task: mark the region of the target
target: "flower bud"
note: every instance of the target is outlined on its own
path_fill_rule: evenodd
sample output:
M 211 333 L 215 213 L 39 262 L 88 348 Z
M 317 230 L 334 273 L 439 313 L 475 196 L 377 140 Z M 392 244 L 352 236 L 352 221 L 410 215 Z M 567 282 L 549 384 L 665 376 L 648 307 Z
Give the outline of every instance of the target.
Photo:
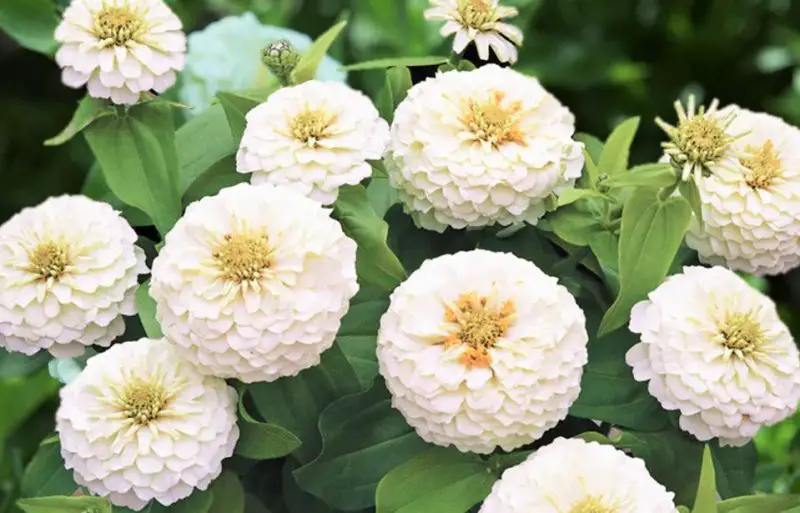
M 284 39 L 280 39 L 269 44 L 262 52 L 262 61 L 267 68 L 279 79 L 282 85 L 291 85 L 291 76 L 292 72 L 298 63 L 301 57 L 288 40 Z

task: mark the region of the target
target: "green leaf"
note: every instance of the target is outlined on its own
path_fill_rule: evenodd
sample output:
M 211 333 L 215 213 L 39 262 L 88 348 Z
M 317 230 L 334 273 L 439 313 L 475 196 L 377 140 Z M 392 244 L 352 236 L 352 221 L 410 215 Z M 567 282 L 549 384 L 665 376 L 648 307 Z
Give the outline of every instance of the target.
M 587 189 L 581 189 L 573 188 L 571 189 L 566 189 L 558 194 L 558 207 L 562 207 L 571 204 L 580 199 L 594 197 L 605 197 L 603 194 L 595 190 Z
M 751 442 L 741 447 L 721 447 L 717 444 L 711 445 L 712 455 L 715 463 L 717 488 L 719 495 L 724 499 L 745 495 L 749 493 L 754 489 L 755 481 L 755 472 L 758 460 L 755 443 Z
M 39 449 L 25 470 L 20 486 L 22 497 L 30 497 L 60 495 L 72 495 L 78 488 L 74 481 L 71 471 L 66 470 L 60 451 L 60 447 L 57 437 L 43 441 Z
M 391 398 L 383 383 L 378 381 L 369 391 L 350 397 L 340 399 L 325 409 L 319 420 L 319 426 L 323 439 L 323 449 L 318 458 L 295 471 L 294 475 L 300 487 L 324 501 L 335 509 L 353 511 L 372 506 L 375 502 L 375 491 L 381 478 L 391 470 L 404 463 L 429 447 L 405 421 L 401 414 L 391 406 Z
M 340 188 L 338 198 L 334 206 L 335 215 L 341 222 L 344 232 L 358 244 L 356 265 L 359 278 L 365 282 L 391 291 L 406 278 L 406 272 L 397 257 L 387 246 L 388 224 L 374 212 L 371 206 L 363 186 L 357 186 L 347 186 Z
M 207 171 L 224 159 L 236 153 L 237 146 L 233 139 L 227 119 L 225 108 L 218 103 L 210 107 L 197 116 L 193 117 L 177 130 L 175 139 L 178 157 L 180 163 L 179 180 L 179 191 L 182 196 L 189 190 L 196 180 L 200 179 Z
M 387 311 L 389 303 L 389 296 L 388 292 L 379 288 L 362 285 L 358 293 L 351 301 L 350 307 L 341 324 L 337 337 L 337 343 L 349 361 L 359 380 L 362 389 L 366 390 L 371 386 L 378 371 L 376 351 L 377 347 L 377 335 L 382 315 Z
M 2 379 L 25 377 L 33 373 L 48 364 L 52 357 L 47 351 L 41 351 L 32 356 L 27 355 L 15 352 L 9 352 L 4 349 L 0 349 L 0 390 L 2 390 Z
M 586 151 L 595 164 L 599 162 L 603 151 L 604 143 L 596 137 L 587 133 L 580 132 L 575 134 L 574 139 L 577 141 L 582 142 L 585 146 Z
M 241 183 L 249 181 L 250 174 L 236 172 L 236 159 L 235 155 L 229 155 L 213 165 L 197 178 L 186 191 L 183 197 L 182 201 L 184 205 L 188 205 L 193 202 L 208 196 L 213 196 L 223 189 Z
M 296 436 L 286 429 L 272 423 L 261 423 L 243 419 L 239 422 L 240 436 L 235 449 L 235 454 L 251 460 L 265 460 L 282 458 L 296 451 L 303 444 Z
M 551 274 L 554 266 L 563 259 L 552 246 L 535 227 L 528 225 L 510 236 L 502 238 L 494 237 L 483 237 L 480 244 L 482 249 L 498 252 L 507 252 L 534 263 L 546 273 Z
M 346 19 L 339 22 L 329 29 L 318 38 L 314 42 L 304 53 L 297 65 L 292 72 L 291 77 L 293 84 L 300 84 L 314 79 L 317 73 L 317 69 L 330 48 L 348 22 Z
M 713 460 L 710 447 L 706 445 L 703 452 L 701 471 L 695 500 L 692 513 L 717 513 L 716 502 L 717 504 L 716 480 Z
M 98 497 L 82 496 L 78 497 L 56 496 L 50 497 L 41 497 L 24 499 L 18 500 L 17 505 L 26 513 L 112 513 L 112 506 L 106 499 Z
M 55 396 L 60 384 L 50 376 L 47 369 L 43 368 L 33 375 L 29 377 L 0 380 L 0 430 L 0 439 L 4 438 L 10 433 L 16 429 L 46 401 Z
M 369 184 L 366 189 L 368 198 L 371 205 L 377 216 L 383 219 L 390 208 L 399 201 L 398 191 L 391 184 L 387 176 L 373 176 Z
M 595 431 L 591 431 L 582 433 L 574 437 L 584 440 L 588 442 L 594 442 L 598 443 L 602 445 L 614 445 L 614 442 L 602 434 Z
M 339 69 L 342 71 L 353 71 L 366 70 L 385 69 L 395 67 L 403 67 L 432 66 L 441 64 L 448 61 L 448 57 L 444 56 L 425 56 L 423 57 L 407 57 L 385 58 L 366 61 L 345 66 Z
M 57 135 L 43 142 L 45 146 L 56 146 L 61 145 L 67 142 L 86 128 L 95 120 L 115 113 L 109 108 L 111 103 L 107 100 L 93 98 L 87 95 L 80 101 L 76 110 L 67 126 Z
M 406 96 L 408 91 L 413 86 L 411 74 L 408 68 L 403 66 L 389 68 L 386 72 L 384 86 L 378 96 L 376 104 L 381 115 L 385 119 L 390 123 L 392 122 L 395 109 Z
M 90 198 L 110 204 L 114 209 L 119 210 L 121 214 L 133 227 L 142 226 L 152 226 L 153 222 L 148 215 L 136 208 L 126 204 L 113 193 L 108 186 L 99 165 L 96 161 L 90 169 L 86 177 L 81 193 Z
M 599 263 L 604 275 L 606 284 L 611 292 L 616 296 L 619 292 L 620 287 L 618 261 L 619 263 L 619 237 L 608 231 L 602 231 L 593 234 L 589 240 L 589 246 Z
M 22 47 L 47 55 L 52 55 L 58 46 L 54 38 L 54 34 L 59 21 L 55 7 L 51 0 L 4 0 L 0 5 L 0 28 L 4 31 Z
M 602 225 L 605 201 L 600 199 L 592 198 L 584 198 L 577 200 L 573 203 L 557 210 L 545 218 L 546 223 L 558 237 L 571 244 L 578 246 L 587 246 L 595 234 L 605 231 Z
M 693 179 L 688 181 L 681 181 L 678 188 L 679 192 L 686 200 L 689 204 L 698 222 L 702 224 L 703 220 L 702 209 L 702 202 L 697 184 Z
M 236 474 L 226 469 L 214 482 L 211 489 L 213 500 L 207 513 L 245 513 L 245 490 Z
M 664 201 L 660 200 L 656 189 L 637 188 L 626 202 L 623 211 L 619 247 L 620 291 L 614 303 L 604 317 L 599 329 L 600 335 L 608 333 L 624 325 L 634 304 L 646 298 L 647 294 L 656 288 L 664 279 L 688 229 L 691 216 L 690 205 L 681 197 L 671 197 Z
M 627 120 L 616 127 L 607 140 L 605 144 L 601 155 L 598 164 L 600 175 L 605 174 L 610 177 L 626 171 L 628 167 L 629 154 L 632 143 L 638 129 L 640 118 L 635 117 Z
M 717 506 L 719 513 L 798 513 L 800 510 L 800 495 L 792 495 L 777 494 L 773 495 L 755 495 L 738 497 L 722 501 Z
M 212 505 L 213 497 L 211 490 L 204 491 L 196 490 L 188 497 L 167 507 L 162 505 L 156 501 L 152 501 L 143 509 L 139 513 L 208 513 Z M 114 513 L 137 513 L 127 508 L 119 508 L 115 507 Z
M 163 333 L 159 324 L 156 318 L 156 303 L 149 293 L 150 279 L 139 286 L 135 296 L 137 311 L 140 320 L 148 337 L 152 339 L 158 339 L 163 337 Z
M 680 505 L 678 506 L 677 507 L 678 513 L 691 513 L 688 507 Z
M 603 185 L 613 188 L 640 186 L 659 188 L 667 187 L 675 184 L 679 177 L 676 174 L 673 167 L 667 163 L 653 163 L 635 167 L 626 172 L 611 177 L 604 181 Z
M 257 100 L 242 94 L 238 94 L 225 92 L 220 92 L 216 96 L 224 110 L 228 123 L 233 142 L 238 147 L 239 142 L 242 138 L 246 127 L 246 119 L 247 113 L 261 103 Z
M 178 162 L 176 153 L 172 111 L 170 106 L 155 101 L 131 108 L 127 115 L 121 117 L 111 116 L 98 119 L 83 132 L 102 169 L 107 183 L 112 192 L 125 203 L 139 209 L 149 215 L 162 235 L 166 234 L 181 215 L 182 210 L 178 188 Z
M 376 513 L 414 513 L 426 511 L 441 513 L 466 513 L 473 506 L 481 502 L 489 493 L 497 478 L 491 470 L 487 460 L 483 460 L 477 455 L 462 453 L 455 449 L 435 447 L 428 450 L 394 469 L 383 477 L 378 486 L 376 494 Z

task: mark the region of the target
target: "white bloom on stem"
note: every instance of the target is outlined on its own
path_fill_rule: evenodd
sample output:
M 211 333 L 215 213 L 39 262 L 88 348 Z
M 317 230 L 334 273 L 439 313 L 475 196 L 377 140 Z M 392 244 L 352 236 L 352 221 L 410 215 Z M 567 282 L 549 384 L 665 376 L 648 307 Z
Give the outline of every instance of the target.
M 138 283 L 138 275 L 147 272 L 144 252 L 136 246 L 137 234 L 110 205 L 81 196 L 60 196 L 51 198 L 37 206 L 23 209 L 0 227 L 0 347 L 30 355 L 46 349 L 56 357 L 74 357 L 83 354 L 87 345 L 107 346 L 125 330 L 123 315 L 135 315 L 134 298 Z
M 649 295 L 648 299 L 635 305 L 631 314 L 630 330 L 641 335 L 641 341 L 630 349 L 625 358 L 637 381 L 648 381 L 649 391 L 665 409 L 680 411 L 680 427 L 702 441 L 718 438 L 721 445 L 741 446 L 753 438 L 761 426 L 775 424 L 793 414 L 800 399 L 800 358 L 793 337 L 778 315 L 773 301 L 750 286 L 733 272 L 721 267 L 685 267 L 682 273 L 670 277 Z
M 160 94 L 176 83 L 177 73 L 184 68 L 186 41 L 180 20 L 163 0 L 71 0 L 55 33 L 55 38 L 61 45 L 56 54 L 56 62 L 62 69 L 62 81 L 66 85 L 77 89 L 86 85 L 90 96 L 96 98 L 110 98 L 114 104 L 135 104 L 143 93 L 153 90 Z
M 673 493 L 669 492 L 650 475 L 643 460 L 631 457 L 612 446 L 576 439 L 558 438 L 551 443 L 535 451 L 526 461 L 503 472 L 501 479 L 494 484 L 491 492 L 480 509 L 481 513 L 677 513 Z
M 501 6 L 497 0 L 430 0 L 431 7 L 425 11 L 425 18 L 431 20 L 446 21 L 439 33 L 445 37 L 455 34 L 453 49 L 455 53 L 462 53 L 470 42 L 475 42 L 481 60 L 489 60 L 489 48 L 493 49 L 499 61 L 514 64 L 518 57 L 517 46 L 521 46 L 523 41 L 523 32 L 513 25 L 499 21 L 518 15 L 516 7 Z
M 444 446 L 452 445 L 465 452 L 490 453 L 498 447 L 509 451 L 534 441 L 564 418 L 579 393 L 583 367 L 587 360 L 587 334 L 584 314 L 567 290 L 533 264 L 511 254 L 474 250 L 428 260 L 392 293 L 389 310 L 382 316 L 378 338 L 378 358 L 380 371 L 392 396 L 392 403 L 425 441 Z
M 66 468 L 73 470 L 76 483 L 89 489 L 91 493 L 108 498 L 112 504 L 140 511 L 153 499 L 166 507 L 187 497 L 196 489 L 205 490 L 220 473 L 222 461 L 232 455 L 239 433 L 236 423 L 237 393 L 221 379 L 202 375 L 194 366 L 180 356 L 173 345 L 165 340 L 142 339 L 118 345 L 88 360 L 86 367 L 74 381 L 62 388 L 60 405 L 56 415 L 56 427 Z
M 561 190 L 572 186 L 581 173 L 583 165 L 583 144 L 571 139 L 575 131 L 574 116 L 535 79 L 495 65 L 487 65 L 475 70 L 445 72 L 414 86 L 397 109 L 391 129 L 391 139 L 385 162 L 391 182 L 399 191 L 400 198 L 419 227 L 441 232 L 448 228 L 482 227 L 499 223 L 504 226 L 525 223 L 535 224 L 546 213 L 547 199 Z
M 381 159 L 389 140 L 389 127 L 368 97 L 344 84 L 336 82 L 309 81 L 299 85 L 283 88 L 270 95 L 266 102 L 256 107 L 247 114 L 247 124 L 237 156 L 237 170 L 241 173 L 252 173 L 252 184 L 268 183 L 289 187 L 325 205 L 331 204 L 337 199 L 339 186 L 357 184 L 371 175 L 372 169 L 368 161 Z
M 331 347 L 350 300 L 358 290 L 355 266 L 356 244 L 344 235 L 340 225 L 330 217 L 330 210 L 290 189 L 268 185 L 239 184 L 189 205 L 184 216 L 166 236 L 166 243 L 153 265 L 150 293 L 157 304 L 157 317 L 166 335 L 185 350 L 186 355 L 206 373 L 247 382 L 270 381 L 296 374 L 319 363 L 322 352 Z

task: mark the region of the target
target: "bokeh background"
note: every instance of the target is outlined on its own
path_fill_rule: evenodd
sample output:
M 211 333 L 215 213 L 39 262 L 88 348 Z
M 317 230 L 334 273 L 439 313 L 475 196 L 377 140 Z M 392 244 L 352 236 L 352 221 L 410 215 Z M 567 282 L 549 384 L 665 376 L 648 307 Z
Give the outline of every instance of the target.
M 656 159 L 662 135 L 652 121 L 657 115 L 674 120 L 673 101 L 690 93 L 707 102 L 716 97 L 722 102 L 780 115 L 792 124 L 800 125 L 800 3 L 789 0 L 504 0 L 520 9 L 520 16 L 512 21 L 524 29 L 525 39 L 517 69 L 537 77 L 576 114 L 578 130 L 605 138 L 616 123 L 631 115 L 643 118 L 632 158 L 635 164 Z M 61 86 L 57 66 L 48 57 L 23 49 L 0 31 L 0 222 L 51 195 L 81 191 L 91 163 L 91 154 L 80 136 L 62 147 L 44 147 L 41 142 L 59 132 L 68 121 L 82 93 Z M 167 0 L 183 19 L 188 31 L 200 29 L 223 16 L 251 11 L 265 24 L 289 27 L 315 37 L 348 12 L 351 22 L 345 34 L 330 54 L 345 64 L 380 57 L 448 55 L 450 46 L 422 16 L 428 0 Z M 18 476 L 43 436 L 51 431 L 57 386 L 44 367 L 28 376 L 23 366 L 37 363 L 0 354 L 0 513 L 12 510 L 2 500 L 18 483 Z M 758 490 L 773 492 L 800 492 L 800 439 L 797 418 L 759 434 Z M 800 334 L 800 271 L 759 283 L 776 301 L 796 335 Z M 349 83 L 372 94 L 383 84 L 382 71 L 351 72 Z M 62 7 L 69 0 L 57 0 Z

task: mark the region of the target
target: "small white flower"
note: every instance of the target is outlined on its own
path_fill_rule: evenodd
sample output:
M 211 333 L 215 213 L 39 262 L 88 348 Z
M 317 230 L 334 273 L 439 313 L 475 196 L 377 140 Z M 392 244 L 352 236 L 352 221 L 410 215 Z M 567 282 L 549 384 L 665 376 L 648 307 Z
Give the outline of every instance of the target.
M 637 381 L 649 381 L 649 392 L 668 410 L 680 410 L 680 427 L 703 442 L 718 437 L 721 445 L 742 446 L 754 437 L 760 426 L 774 424 L 792 415 L 800 398 L 800 357 L 790 332 L 779 318 L 772 300 L 751 287 L 733 272 L 721 267 L 685 267 L 682 273 L 670 277 L 632 310 L 630 328 L 632 332 L 641 334 L 641 341 L 630 349 L 626 357 Z
M 381 117 L 368 97 L 344 84 L 336 82 L 309 81 L 299 85 L 280 89 L 247 114 L 247 124 L 237 156 L 237 170 L 241 173 L 253 173 L 252 184 L 268 183 L 287 186 L 325 205 L 331 204 L 336 200 L 339 187 L 346 184 L 355 185 L 371 175 L 371 166 L 367 161 L 380 159 L 385 151 L 389 137 L 389 126 Z
M 474 250 L 428 260 L 393 292 L 389 309 L 382 317 L 378 337 L 379 368 L 393 397 L 392 403 L 425 441 L 444 446 L 453 445 L 465 452 L 490 453 L 498 447 L 509 451 L 534 441 L 565 417 L 570 406 L 578 398 L 583 367 L 587 360 L 587 336 L 584 314 L 567 290 L 533 264 L 511 254 Z
M 525 223 L 536 224 L 546 211 L 546 198 L 572 185 L 581 174 L 583 163 L 583 144 L 572 139 L 575 129 L 574 116 L 535 79 L 495 65 L 487 65 L 470 72 L 453 71 L 444 73 L 414 86 L 395 112 L 389 148 L 385 160 L 391 182 L 399 191 L 400 198 L 418 226 L 441 232 L 448 228 L 481 227 L 498 223 L 504 226 Z
M 653 479 L 641 459 L 631 457 L 611 446 L 577 439 L 558 438 L 551 443 L 537 450 L 524 462 L 505 471 L 481 507 L 481 513 L 677 513 L 673 493 Z
M 136 104 L 142 93 L 153 90 L 161 94 L 175 83 L 178 71 L 183 70 L 186 45 L 186 40 L 180 20 L 163 0 L 72 0 L 55 32 L 55 38 L 61 45 L 56 54 L 56 61 L 62 69 L 62 81 L 67 86 L 77 88 L 87 85 L 90 97 L 109 98 L 116 104 Z
M 446 22 L 439 32 L 445 37 L 455 34 L 453 51 L 461 54 L 471 41 L 475 41 L 480 59 L 485 61 L 489 59 L 489 48 L 491 47 L 500 62 L 516 63 L 518 57 L 517 46 L 521 46 L 523 41 L 523 32 L 513 25 L 499 21 L 519 14 L 516 8 L 499 5 L 498 0 L 430 0 L 431 7 L 425 11 L 425 18 L 431 20 L 440 20 Z
M 125 330 L 123 315 L 135 315 L 134 295 L 138 284 L 137 275 L 147 272 L 144 252 L 135 245 L 137 235 L 124 219 L 109 205 L 81 196 L 62 196 L 49 199 L 37 206 L 24 209 L 0 227 L 0 347 L 30 355 L 44 349 L 58 357 L 80 356 L 89 345 L 107 346 Z
M 232 455 L 239 433 L 236 423 L 237 393 L 221 379 L 203 376 L 176 352 L 176 348 L 165 340 L 142 340 L 116 345 L 107 351 L 89 359 L 86 367 L 76 379 L 61 389 L 61 401 L 56 416 L 56 424 L 66 468 L 73 470 L 76 483 L 87 488 L 94 494 L 106 497 L 115 505 L 141 511 L 152 499 L 167 506 L 189 496 L 196 489 L 205 490 L 220 473 L 222 461 Z
M 187 357 L 199 365 L 202 371 L 216 376 L 236 378 L 244 382 L 269 381 L 295 374 L 320 362 L 321 353 L 331 347 L 350 300 L 358 290 L 355 266 L 356 244 L 344 235 L 340 225 L 330 217 L 330 210 L 292 190 L 266 185 L 239 184 L 192 204 L 166 237 L 166 243 L 153 265 L 150 293 L 157 303 L 157 317 L 166 335 L 185 350 Z

